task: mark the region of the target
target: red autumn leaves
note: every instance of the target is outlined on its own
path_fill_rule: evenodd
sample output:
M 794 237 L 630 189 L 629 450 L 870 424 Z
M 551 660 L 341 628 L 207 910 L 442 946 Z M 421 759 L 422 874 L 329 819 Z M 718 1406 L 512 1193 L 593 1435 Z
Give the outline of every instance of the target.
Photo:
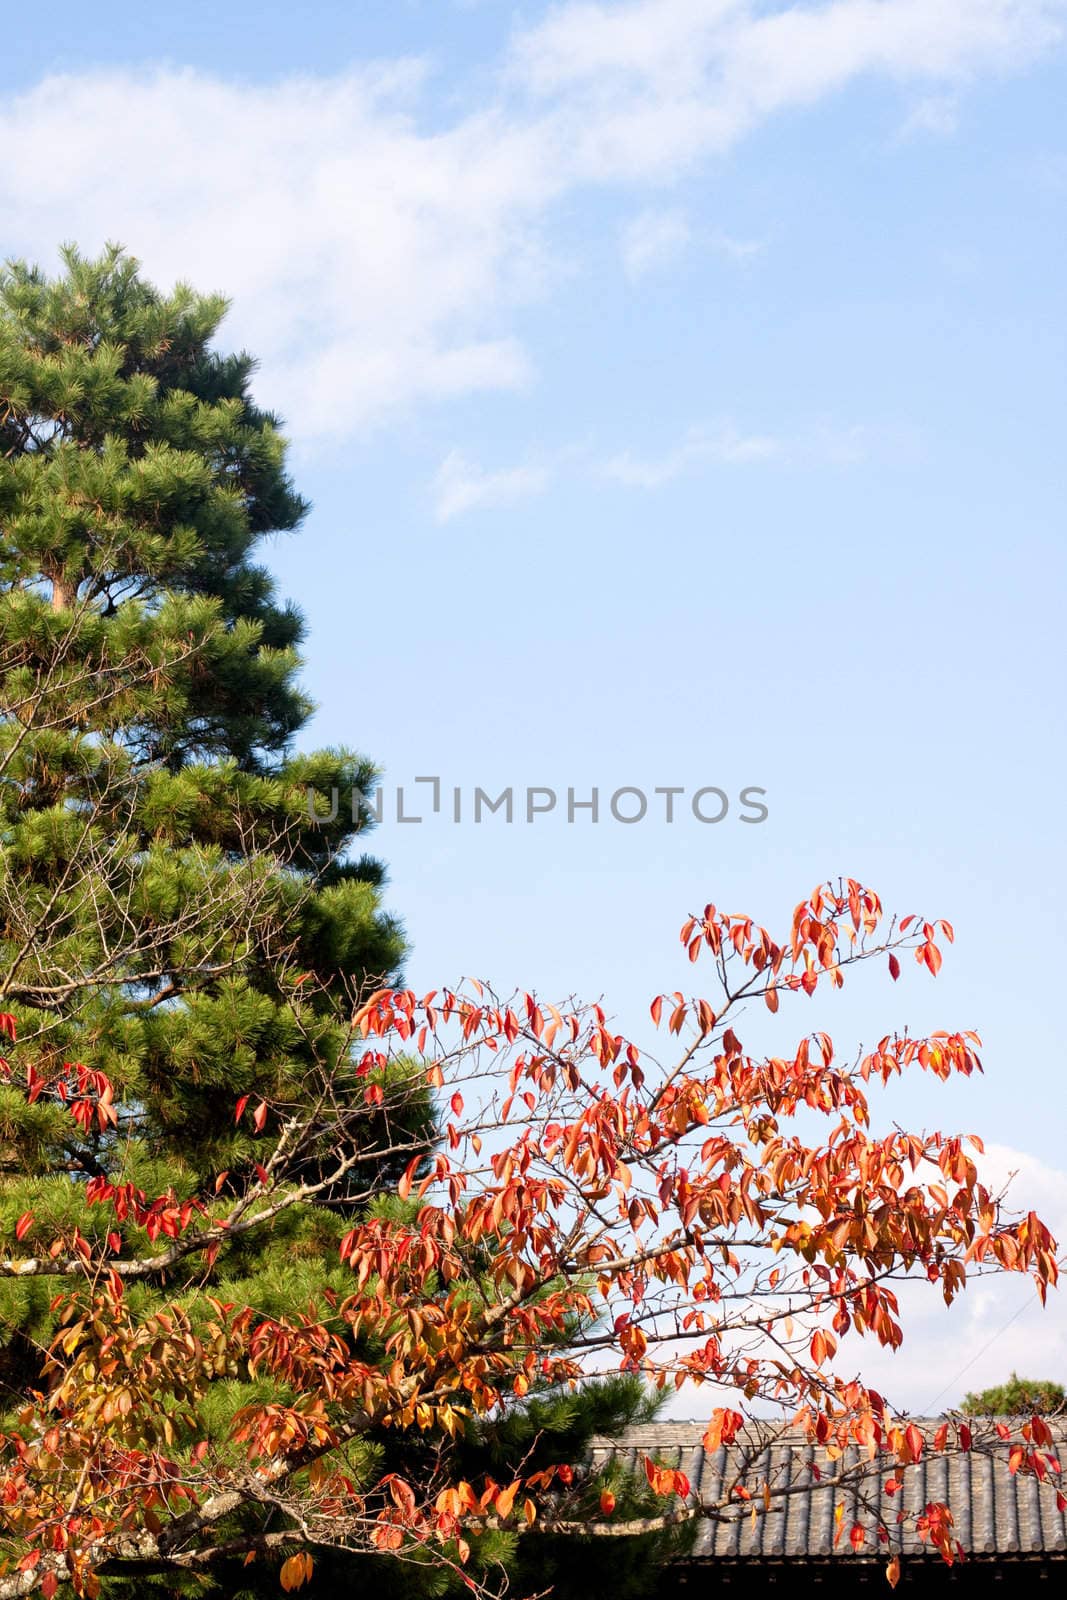
M 738 1445 L 753 1407 L 772 1408 L 830 1453 L 855 1445 L 903 1473 L 927 1452 L 970 1445 L 968 1430 L 926 1438 L 916 1424 L 897 1421 L 881 1396 L 836 1374 L 841 1339 L 868 1336 L 894 1349 L 904 1336 L 889 1273 L 915 1269 L 951 1300 L 977 1265 L 1032 1274 L 1041 1290 L 1057 1279 L 1055 1242 L 1037 1216 L 1002 1222 L 970 1152 L 981 1144 L 943 1133 L 871 1135 L 869 1087 L 913 1068 L 943 1079 L 980 1070 L 975 1033 L 889 1034 L 858 1059 L 839 1055 L 826 1032 L 809 1033 L 775 1056 L 745 1050 L 739 998 L 759 997 L 776 1013 L 784 996 L 840 986 L 850 965 L 878 953 L 897 980 L 902 948 L 936 976 L 950 925 L 911 918 L 887 924 L 875 893 L 850 880 L 822 886 L 797 907 L 786 938 L 709 905 L 681 929 L 690 962 L 706 956 L 720 989 L 710 998 L 677 992 L 652 1000 L 651 1020 L 679 1041 L 677 1061 L 662 1067 L 614 1027 L 600 1006 L 554 1008 L 526 993 L 502 1003 L 476 983 L 461 991 L 380 990 L 356 1011 L 354 1069 L 365 1080 L 353 1111 L 371 1148 L 408 1083 L 441 1095 L 443 1147 L 397 1159 L 399 1212 L 356 1216 L 339 1245 L 350 1278 L 292 1319 L 266 1317 L 253 1306 L 219 1306 L 219 1340 L 277 1397 L 247 1406 L 233 1436 L 261 1482 L 284 1482 L 313 1519 L 326 1503 L 370 1549 L 466 1565 L 473 1527 L 487 1520 L 534 1530 L 580 1499 L 586 1481 L 566 1464 L 506 1482 L 423 1484 L 395 1473 L 357 1490 L 333 1464 L 361 1428 L 437 1441 L 447 1470 L 449 1441 L 545 1385 L 571 1385 L 614 1364 L 661 1388 L 713 1384 L 736 1402 L 713 1407 L 703 1440 L 709 1451 Z M 131 1256 L 130 1222 L 210 1266 L 230 1230 L 265 1224 L 304 1191 L 285 1165 L 285 1138 L 300 1146 L 299 1109 L 244 1095 L 235 1102 L 235 1123 L 246 1117 L 257 1155 L 195 1199 L 148 1195 L 109 1175 L 89 1180 L 84 1199 L 115 1218 L 99 1239 L 61 1230 L 45 1251 L 74 1303 L 87 1281 L 109 1285 L 96 1310 L 101 1340 L 133 1338 L 123 1282 L 156 1268 Z M 9 1080 L 67 1105 L 78 1127 L 114 1127 L 115 1100 L 105 1076 L 82 1067 L 48 1079 L 31 1060 Z M 106 1435 L 94 1432 L 99 1396 L 81 1383 L 77 1349 L 58 1351 L 71 1425 L 82 1426 L 94 1472 L 107 1473 Z M 1012 1470 L 1044 1476 L 1056 1471 L 1040 1418 L 1012 1449 Z M 644 1475 L 653 1494 L 694 1509 L 687 1475 L 648 1458 Z M 927 1505 L 918 1531 L 949 1560 L 956 1552 L 947 1508 Z M 614 1488 L 597 1488 L 575 1515 L 619 1523 Z M 312 1573 L 306 1550 L 285 1552 L 282 1586 L 298 1589 Z M 158 1446 L 147 1439 L 126 1443 L 127 1459 L 163 1471 Z M 30 1509 L 37 1489 L 24 1467 L 3 1492 Z M 741 1483 L 736 1492 L 758 1516 L 775 1498 Z M 101 1557 L 129 1528 L 129 1516 L 98 1532 Z M 871 1531 L 852 1521 L 841 1529 L 858 1548 Z M 52 1537 L 27 1508 L 28 1539 Z M 28 1211 L 13 1226 L 18 1245 L 35 1225 Z M 371 1346 L 383 1353 L 370 1363 L 353 1353 Z M 803 1112 L 804 1140 L 789 1119 Z

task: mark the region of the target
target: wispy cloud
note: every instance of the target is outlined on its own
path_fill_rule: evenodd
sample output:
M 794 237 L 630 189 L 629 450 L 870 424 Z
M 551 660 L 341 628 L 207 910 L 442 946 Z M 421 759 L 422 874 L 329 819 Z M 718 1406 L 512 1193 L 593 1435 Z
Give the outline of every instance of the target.
M 955 95 L 940 94 L 923 97 L 910 109 L 899 130 L 898 139 L 905 140 L 926 135 L 946 138 L 956 132 L 959 124 L 959 108 L 958 99 Z
M 562 480 L 612 482 L 627 490 L 654 491 L 685 475 L 712 467 L 749 470 L 760 466 L 845 468 L 878 454 L 903 464 L 915 459 L 919 441 L 910 429 L 819 423 L 797 431 L 758 432 L 726 421 L 690 426 L 676 443 L 658 454 L 644 454 L 630 448 L 606 454 L 587 441 L 534 461 L 502 468 L 482 466 L 459 448 L 446 455 L 429 486 L 436 521 L 443 522 L 472 511 L 504 508 L 543 493 L 552 484 Z
M 504 508 L 541 493 L 547 488 L 550 478 L 548 468 L 527 465 L 495 470 L 485 470 L 470 461 L 458 451 L 452 451 L 446 456 L 436 475 L 432 486 L 434 513 L 437 520 L 443 522 L 472 511 Z
M 709 152 L 722 152 L 774 114 L 813 104 L 865 74 L 879 74 L 909 85 L 955 86 L 969 75 L 1027 61 L 1061 38 L 1067 9 L 1063 0 L 843 0 L 769 7 L 758 0 L 628 0 L 620 5 L 573 0 L 553 7 L 546 19 L 516 36 L 512 52 L 512 74 L 536 100 L 570 116 L 570 160 L 575 169 L 596 178 L 672 176 Z
M 600 467 L 601 474 L 627 487 L 650 489 L 661 487 L 699 464 L 712 463 L 735 465 L 768 460 L 782 454 L 782 441 L 767 435 L 745 435 L 728 426 L 713 428 L 691 428 L 676 446 L 658 457 L 639 457 L 627 451 L 605 460 Z
M 637 281 L 650 273 L 668 266 L 683 253 L 690 237 L 690 228 L 684 212 L 677 210 L 650 210 L 640 212 L 623 225 L 620 236 L 620 251 L 624 269 L 631 281 Z
M 1059 38 L 1067 0 L 810 0 L 769 8 L 764 0 L 567 0 L 513 35 L 497 71 L 479 78 L 481 98 L 442 123 L 425 62 L 400 61 L 326 77 L 298 77 L 265 86 L 187 71 L 94 71 L 48 79 L 26 93 L 0 100 L 0 198 L 8 250 L 49 259 L 57 240 L 75 238 L 89 250 L 116 236 L 142 256 L 151 275 L 225 287 L 236 303 L 228 338 L 249 344 L 263 358 L 258 390 L 304 443 L 341 442 L 413 404 L 481 391 L 514 389 L 531 380 L 535 361 L 516 334 L 515 307 L 552 286 L 552 211 L 582 184 L 640 185 L 673 181 L 779 113 L 805 107 L 872 73 L 901 84 L 909 94 L 953 94 L 967 76 L 1025 62 Z M 659 243 L 653 225 L 630 245 L 638 274 L 684 241 L 661 209 Z
M 736 237 L 724 231 L 694 226 L 685 212 L 677 208 L 646 208 L 624 222 L 619 235 L 620 255 L 625 275 L 634 283 L 671 267 L 689 250 L 717 255 L 737 264 L 745 263 L 762 254 L 766 247 L 765 240 Z
M 599 462 L 597 473 L 628 488 L 654 490 L 688 473 L 709 466 L 744 467 L 767 462 L 790 467 L 817 466 L 848 467 L 877 455 L 905 464 L 914 461 L 922 446 L 913 430 L 906 427 L 876 427 L 863 424 L 844 425 L 823 422 L 790 432 L 770 433 L 744 431 L 729 423 L 691 426 L 676 444 L 658 455 L 642 455 L 626 449 Z
M 761 255 L 766 249 L 766 240 L 739 238 L 721 231 L 710 233 L 707 240 L 708 247 L 715 253 L 726 257 L 735 262 L 742 263 Z

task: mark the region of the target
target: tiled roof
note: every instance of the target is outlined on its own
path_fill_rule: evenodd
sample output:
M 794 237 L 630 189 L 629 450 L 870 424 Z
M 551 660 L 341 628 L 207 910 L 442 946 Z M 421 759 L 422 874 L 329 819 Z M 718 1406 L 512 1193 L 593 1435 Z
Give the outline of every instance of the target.
M 614 1453 L 640 1472 L 644 1456 L 687 1473 L 695 1496 L 707 1507 L 726 1502 L 714 1516 L 702 1517 L 693 1560 L 868 1559 L 888 1554 L 935 1555 L 915 1531 L 913 1517 L 930 1501 L 945 1501 L 953 1512 L 956 1536 L 970 1557 L 1064 1557 L 1067 1553 L 1067 1519 L 1056 1507 L 1057 1483 L 1009 1471 L 1007 1447 L 998 1440 L 949 1457 L 932 1455 L 905 1469 L 884 1462 L 868 1467 L 866 1454 L 851 1446 L 839 1461 L 796 1435 L 756 1436 L 714 1452 L 704 1450 L 702 1423 L 670 1422 L 631 1429 L 618 1444 L 594 1443 L 593 1462 L 599 1465 Z M 860 1500 L 860 1492 L 880 1504 L 891 1536 L 889 1546 L 877 1543 L 873 1519 Z M 854 1552 L 847 1533 L 855 1521 L 868 1529 L 864 1545 Z M 844 1536 L 834 1545 L 836 1505 L 844 1499 Z M 903 1482 L 894 1498 L 885 1497 L 881 1486 L 892 1476 Z M 730 1501 L 732 1486 L 740 1479 L 753 1498 Z M 1067 1431 L 1055 1430 L 1060 1456 L 1067 1462 Z M 860 1488 L 834 1482 L 846 1476 L 854 1480 L 861 1469 L 867 1470 Z M 765 1481 L 774 1491 L 770 1509 L 765 1511 L 762 1490 Z M 894 1524 L 899 1509 L 909 1514 L 903 1525 Z

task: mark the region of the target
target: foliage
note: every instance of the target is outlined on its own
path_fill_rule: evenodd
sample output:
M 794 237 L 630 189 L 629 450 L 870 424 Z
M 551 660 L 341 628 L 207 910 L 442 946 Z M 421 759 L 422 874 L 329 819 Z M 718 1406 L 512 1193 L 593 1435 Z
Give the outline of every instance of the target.
M 842 1471 L 838 1531 L 856 1546 L 888 1539 L 901 1477 L 940 1453 L 979 1447 L 983 1431 L 957 1418 L 924 1430 L 851 1373 L 852 1341 L 868 1337 L 895 1349 L 903 1338 L 895 1286 L 914 1274 L 950 1303 L 971 1277 L 1000 1270 L 1031 1274 L 1042 1297 L 1057 1276 L 1055 1242 L 1037 1216 L 1010 1217 L 978 1176 L 975 1137 L 871 1131 L 869 1087 L 915 1069 L 942 1079 L 979 1070 L 974 1033 L 887 1034 L 870 1050 L 843 1061 L 826 1032 L 804 1033 L 784 1055 L 749 1054 L 739 1035 L 741 1009 L 761 1000 L 770 1013 L 842 984 L 849 969 L 880 958 L 896 980 L 904 951 L 936 976 L 949 924 L 886 917 L 874 892 L 850 880 L 815 889 L 780 935 L 709 905 L 681 928 L 690 959 L 711 965 L 713 996 L 657 995 L 650 1016 L 676 1053 L 665 1065 L 611 1025 L 600 1006 L 551 1006 L 526 993 L 504 1001 L 478 983 L 422 996 L 388 984 L 345 1013 L 353 1049 L 318 1063 L 324 1078 L 354 1070 L 362 1095 L 321 1097 L 312 1109 L 270 1094 L 237 1097 L 231 1113 L 258 1161 L 194 1204 L 101 1180 L 91 1187 L 85 1221 L 26 1211 L 6 1271 L 17 1281 L 46 1281 L 60 1325 L 48 1363 L 49 1386 L 11 1425 L 1 1500 L 15 1544 L 0 1600 L 67 1578 L 92 1595 L 100 1572 L 197 1573 L 276 1559 L 284 1590 L 315 1582 L 339 1551 L 364 1564 L 369 1581 L 495 1593 L 514 1554 L 530 1575 L 563 1535 L 600 1543 L 673 1535 L 742 1501 L 758 1519 L 791 1487 L 760 1478 L 761 1447 L 775 1428 L 797 1429 L 835 1452 L 860 1445 L 860 1466 Z M 300 1155 L 309 1125 L 347 1149 L 397 1155 L 393 1123 L 420 1084 L 435 1095 L 444 1139 L 430 1153 L 409 1138 L 393 1195 L 347 1218 L 332 1266 L 294 1313 L 232 1281 L 192 1293 L 193 1268 L 263 1232 L 283 1232 L 307 1200 Z M 667 1394 L 687 1386 L 710 1391 L 706 1449 L 745 1445 L 720 1503 L 698 1502 L 684 1473 L 646 1456 L 644 1490 L 599 1478 L 568 1431 L 568 1399 L 609 1369 Z M 48 1095 L 57 1119 L 109 1122 L 120 1099 L 106 1075 L 42 1079 L 35 1039 L 9 1051 L 12 1096 Z M 1047 1422 L 1032 1414 L 1004 1437 L 1012 1468 L 1048 1481 L 1058 1470 Z M 949 1505 L 930 1501 L 917 1516 L 918 1533 L 951 1562 L 959 1553 Z M 312 977 L 288 1001 L 309 1029 L 333 990 Z M 179 1262 L 187 1288 L 181 1304 L 164 1311 L 145 1285 L 166 1285 Z M 234 1413 L 214 1403 L 219 1386 L 236 1380 L 242 1403 Z M 625 1396 L 606 1390 L 604 1406 L 625 1415 Z
M 1008 1382 L 976 1393 L 967 1393 L 960 1410 L 970 1416 L 1022 1416 L 1036 1410 L 1045 1413 L 1061 1412 L 1067 1399 L 1063 1385 L 1050 1380 L 1033 1380 L 1021 1378 L 1013 1371 Z
M 0 1594 L 52 1588 L 62 1579 L 119 1594 L 273 1592 L 300 1567 L 284 1510 L 245 1464 L 244 1433 L 320 1428 L 315 1376 L 343 1329 L 360 1361 L 391 1366 L 384 1328 L 353 1335 L 329 1307 L 345 1303 L 352 1277 L 341 1247 L 355 1225 L 383 1238 L 416 1224 L 417 1207 L 388 1192 L 433 1149 L 436 1119 L 424 1068 L 402 1055 L 366 1061 L 352 1019 L 369 992 L 400 981 L 403 931 L 381 908 L 382 867 L 354 851 L 371 819 L 307 806 L 374 787 L 372 764 L 344 749 L 295 754 L 291 743 L 311 709 L 296 683 L 302 622 L 254 559 L 263 537 L 296 527 L 306 508 L 289 483 L 278 426 L 250 397 L 251 358 L 215 353 L 224 302 L 183 287 L 161 296 L 118 249 L 90 262 L 69 250 L 57 281 L 17 264 L 0 277 L 0 1009 L 20 1038 L 0 1071 L 0 1347 L 7 1496 L 0 1526 Z M 485 1470 L 581 1452 L 594 1426 L 620 1427 L 648 1410 L 643 1386 L 619 1377 L 578 1396 L 545 1393 L 536 1434 L 500 1419 L 454 1442 Z M 352 1483 L 374 1485 L 388 1472 L 422 1471 L 426 1446 L 374 1425 L 349 1441 L 342 1464 Z M 266 1330 L 300 1324 L 312 1306 L 328 1315 L 319 1355 L 284 1373 Z M 348 1584 L 357 1559 L 388 1589 L 397 1561 L 325 1540 L 314 1548 L 322 1583 Z M 231 1492 L 201 1536 L 174 1532 L 211 1478 Z M 512 1533 L 488 1529 L 476 1543 L 482 1570 L 522 1565 Z M 629 1543 L 628 1572 L 680 1545 L 669 1529 Z M 453 1577 L 425 1561 L 403 1567 L 404 1587 L 436 1595 Z M 466 1283 L 472 1300 L 492 1287 L 488 1259 Z M 648 1504 L 648 1485 L 625 1491 L 634 1507 Z M 166 1534 L 175 1544 L 161 1560 L 152 1543 Z

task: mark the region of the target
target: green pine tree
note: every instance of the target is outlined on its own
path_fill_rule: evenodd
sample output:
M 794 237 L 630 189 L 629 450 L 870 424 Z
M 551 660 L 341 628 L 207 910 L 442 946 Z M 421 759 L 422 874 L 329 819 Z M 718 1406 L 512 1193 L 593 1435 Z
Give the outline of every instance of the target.
M 369 858 L 345 859 L 356 832 L 346 804 L 328 825 L 310 820 L 307 791 L 367 792 L 377 776 L 369 762 L 342 749 L 297 756 L 290 744 L 311 709 L 296 683 L 302 622 L 253 557 L 265 534 L 296 527 L 307 509 L 290 485 L 277 423 L 250 400 L 251 359 L 211 350 L 226 303 L 181 287 L 166 297 L 144 282 L 134 261 L 115 249 L 93 262 L 68 249 L 60 279 L 14 264 L 0 278 L 0 1007 L 17 1016 L 21 1038 L 0 1092 L 0 1224 L 9 1240 L 18 1216 L 33 1214 L 25 1251 L 77 1228 L 93 1239 L 106 1224 L 85 1196 L 94 1178 L 209 1205 L 231 1203 L 249 1181 L 257 1153 L 256 1107 L 268 1106 L 268 1133 L 291 1111 L 322 1100 L 322 1140 L 305 1141 L 288 1176 L 329 1177 L 344 1151 L 346 1099 L 364 1108 L 345 1019 L 361 989 L 395 979 L 405 949 L 401 927 L 381 909 L 382 868 Z M 398 1170 L 395 1159 L 360 1167 L 219 1255 L 212 1276 L 266 1312 L 291 1310 L 343 1273 L 336 1251 L 351 1205 Z M 0 1380 L 9 1403 L 40 1383 L 41 1351 L 50 1338 L 54 1277 L 0 1279 Z M 106 1072 L 115 1089 L 115 1117 L 78 1130 L 55 1088 L 68 1061 Z M 204 1276 L 199 1259 L 130 1288 L 136 1313 Z M 426 1093 L 392 1099 L 392 1113 L 417 1140 L 430 1125 Z M 363 1115 L 351 1135 L 371 1147 L 381 1134 Z M 36 1100 L 25 1094 L 31 1073 L 46 1087 Z M 241 1398 L 218 1396 L 219 1421 Z
M 126 1284 L 125 1304 L 134 1319 L 178 1303 L 200 1324 L 210 1315 L 204 1292 L 286 1318 L 349 1286 L 338 1243 L 356 1215 L 400 1203 L 381 1194 L 433 1139 L 433 1104 L 417 1063 L 383 1069 L 365 1059 L 352 1028 L 353 1009 L 367 989 L 398 980 L 404 933 L 381 906 L 382 868 L 351 849 L 371 819 L 347 801 L 375 784 L 373 765 L 349 751 L 293 752 L 310 708 L 296 681 L 302 624 L 253 557 L 265 535 L 297 527 L 307 508 L 291 487 L 276 421 L 249 398 L 253 361 L 212 349 L 226 302 L 182 287 L 161 295 L 118 248 L 93 261 L 68 248 L 57 280 L 18 263 L 0 273 L 0 1008 L 18 1019 L 19 1040 L 0 1079 L 0 1226 L 8 1253 L 20 1219 L 32 1218 L 0 1275 L 0 1401 L 9 1427 L 26 1393 L 44 1387 L 43 1353 L 55 1333 L 55 1276 L 23 1270 L 55 1240 L 82 1236 L 103 1252 L 115 1215 L 92 1200 L 102 1183 L 203 1206 L 206 1221 L 284 1184 L 309 1191 L 265 1225 L 232 1232 L 211 1259 L 182 1255 Z M 460 1441 L 472 1472 L 576 1458 L 595 1431 L 614 1432 L 649 1413 L 640 1384 L 621 1378 L 575 1395 L 543 1395 Z M 558 1539 L 520 1550 L 512 1536 L 486 1534 L 474 1558 L 481 1572 L 502 1564 L 527 1591 L 557 1580 L 569 1595 L 582 1573 L 613 1563 L 619 1594 L 635 1593 L 677 1539 L 649 1537 L 625 1553 L 563 1554 Z M 277 1593 L 274 1573 L 221 1563 L 207 1575 L 120 1576 L 107 1585 L 116 1593 Z M 247 1371 L 229 1371 L 196 1396 L 196 1435 L 224 1439 L 235 1412 L 261 1390 Z M 325 1554 L 316 1592 L 359 1576 L 394 1590 L 398 1571 L 382 1559 Z M 116 1097 L 75 1124 L 64 1101 L 78 1080 L 71 1062 L 108 1075 Z M 159 1259 L 170 1247 L 165 1219 L 130 1216 L 123 1226 L 123 1258 Z M 361 1445 L 368 1473 L 394 1454 L 407 1472 L 426 1441 L 388 1437 Z M 401 1568 L 408 1593 L 438 1594 L 444 1578 Z M 307 792 L 340 796 L 334 817 L 312 820 Z M 613 1474 L 622 1507 L 644 1505 L 643 1490 Z M 256 1171 L 260 1150 L 280 1148 L 285 1159 L 268 1173 Z M 308 1127 L 287 1147 L 287 1126 Z
M 1067 1404 L 1067 1393 L 1062 1385 L 1052 1380 L 1037 1380 L 1022 1378 L 1013 1371 L 1008 1382 L 965 1396 L 961 1409 L 965 1414 L 975 1416 L 1004 1416 L 1019 1417 L 1036 1410 L 1046 1414 L 1060 1413 Z

